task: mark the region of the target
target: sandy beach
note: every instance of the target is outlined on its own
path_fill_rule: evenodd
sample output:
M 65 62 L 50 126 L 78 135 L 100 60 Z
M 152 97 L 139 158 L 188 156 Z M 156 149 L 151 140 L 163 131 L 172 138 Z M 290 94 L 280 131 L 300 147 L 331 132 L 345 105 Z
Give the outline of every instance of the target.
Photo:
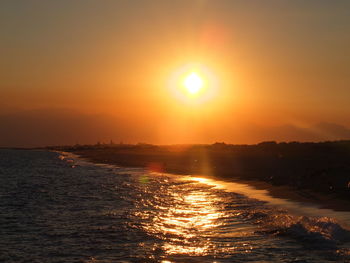
M 145 167 L 151 171 L 200 176 L 228 181 L 241 182 L 251 185 L 258 189 L 267 189 L 272 196 L 302 202 L 314 203 L 324 208 L 330 208 L 335 210 L 346 211 L 350 210 L 348 179 L 346 172 L 350 169 L 347 161 L 349 154 L 348 148 L 349 142 L 312 143 L 296 143 L 286 144 L 266 143 L 248 146 L 238 146 L 221 144 L 207 145 L 177 146 L 131 145 L 65 147 L 63 150 L 72 152 L 93 162 L 113 164 L 121 166 L 136 167 Z

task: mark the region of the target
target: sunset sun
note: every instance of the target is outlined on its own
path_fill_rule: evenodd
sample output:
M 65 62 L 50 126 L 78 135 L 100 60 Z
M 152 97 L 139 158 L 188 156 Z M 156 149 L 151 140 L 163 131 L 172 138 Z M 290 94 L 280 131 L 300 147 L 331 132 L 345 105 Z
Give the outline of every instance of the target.
M 172 98 L 174 98 L 179 102 L 189 105 L 194 106 L 194 105 L 199 106 L 204 104 L 215 99 L 219 93 L 220 88 L 219 79 L 217 74 L 208 66 L 198 62 L 187 63 L 175 69 L 170 75 L 168 81 L 168 88 L 172 95 Z M 206 104 L 207 106 L 210 104 Z
M 185 87 L 190 94 L 196 94 L 200 91 L 203 86 L 203 79 L 197 73 L 193 72 L 192 73 L 185 77 L 184 84 Z

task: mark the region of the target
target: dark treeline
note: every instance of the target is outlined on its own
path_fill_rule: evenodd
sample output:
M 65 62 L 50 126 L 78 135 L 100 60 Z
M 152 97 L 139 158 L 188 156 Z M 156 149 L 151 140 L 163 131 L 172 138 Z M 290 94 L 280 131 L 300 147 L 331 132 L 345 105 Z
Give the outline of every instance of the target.
M 147 167 L 152 170 L 186 174 L 203 174 L 223 179 L 232 179 L 237 178 L 247 180 L 260 180 L 275 185 L 287 185 L 299 189 L 309 189 L 323 193 L 334 194 L 342 198 L 349 199 L 350 193 L 350 141 L 336 141 L 334 142 L 306 143 L 293 142 L 287 143 L 265 142 L 255 145 L 231 145 L 223 143 L 217 143 L 210 145 L 187 145 L 159 146 L 144 144 L 132 145 L 116 144 L 103 145 L 103 144 L 69 147 L 53 147 L 57 150 L 70 151 L 96 162 L 117 164 L 122 166 Z

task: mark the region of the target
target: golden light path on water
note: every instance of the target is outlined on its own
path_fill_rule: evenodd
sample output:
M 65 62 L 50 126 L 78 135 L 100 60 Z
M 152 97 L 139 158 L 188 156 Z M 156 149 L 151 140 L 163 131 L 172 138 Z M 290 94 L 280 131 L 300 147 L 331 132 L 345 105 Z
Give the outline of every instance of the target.
M 216 253 L 224 254 L 245 253 L 250 253 L 253 247 L 244 241 L 238 242 L 234 245 L 229 241 L 224 245 L 214 242 L 215 238 L 219 239 L 226 238 L 229 240 L 246 236 L 254 236 L 252 226 L 244 224 L 238 219 L 234 219 L 239 213 L 236 214 L 226 208 L 226 204 L 229 200 L 215 193 L 215 188 L 207 184 L 207 179 L 194 177 L 166 175 L 176 179 L 176 181 L 183 182 L 185 186 L 174 185 L 169 187 L 165 190 L 165 195 L 160 196 L 154 195 L 153 198 L 159 201 L 160 204 L 152 205 L 157 211 L 153 218 L 151 223 L 147 223 L 142 226 L 146 233 L 159 237 L 165 241 L 160 249 L 168 255 L 204 256 Z M 138 217 L 145 219 L 150 217 L 147 210 L 145 211 L 136 213 Z M 165 200 L 171 200 L 171 202 L 162 204 Z M 142 200 L 147 204 L 150 200 Z M 165 263 L 169 261 L 161 261 Z
M 303 205 L 283 199 L 271 197 L 266 190 L 258 190 L 248 185 L 239 183 L 231 183 L 199 177 L 185 176 L 180 177 L 171 175 L 166 175 L 170 177 L 176 177 L 176 180 L 186 182 L 193 182 L 193 186 L 187 188 L 183 191 L 179 191 L 179 189 L 170 187 L 166 190 L 168 197 L 173 200 L 171 205 L 167 204 L 154 206 L 159 212 L 153 219 L 153 223 L 144 225 L 144 230 L 148 233 L 158 236 L 164 236 L 164 243 L 161 248 L 167 255 L 204 256 L 215 253 L 233 254 L 238 253 L 251 253 L 256 245 L 254 242 L 254 230 L 251 225 L 242 223 L 242 221 L 239 217 L 241 213 L 234 209 L 226 209 L 225 204 L 230 201 L 219 195 L 215 195 L 215 189 L 244 194 L 254 199 L 262 200 L 274 206 L 279 207 L 288 208 L 300 214 L 307 214 L 311 216 L 319 216 L 323 214 L 325 216 L 337 216 L 343 219 L 342 215 L 348 217 L 349 213 L 343 213 L 325 209 L 320 209 L 311 205 Z M 213 240 L 215 237 L 228 239 L 227 246 L 218 246 Z M 252 239 L 252 242 L 237 242 L 233 245 L 232 240 L 236 238 L 245 238 Z M 145 217 L 144 213 L 140 212 L 139 217 Z M 164 199 L 164 197 L 160 197 L 154 196 L 154 198 Z M 164 263 L 172 261 L 161 261 Z
M 156 232 L 161 233 L 164 235 L 172 236 L 170 240 L 173 241 L 164 244 L 162 248 L 169 254 L 203 255 L 204 255 L 210 246 L 210 242 L 202 242 L 199 244 L 194 245 L 191 241 L 191 239 L 196 238 L 199 234 L 218 226 L 215 220 L 224 216 L 224 213 L 219 211 L 215 205 L 215 201 L 219 201 L 217 198 L 209 196 L 207 191 L 190 191 L 187 195 L 181 195 L 174 192 L 171 194 L 177 204 L 175 207 L 158 207 L 164 211 L 159 216 L 154 218 L 154 225 L 150 225 L 145 229 L 149 232 Z
M 214 221 L 223 215 L 223 213 L 218 212 L 213 204 L 213 200 L 209 198 L 205 193 L 201 192 L 196 192 L 183 197 L 183 201 L 188 205 L 187 208 L 171 208 L 165 216 L 166 217 L 161 218 L 162 222 L 159 226 L 164 233 L 169 233 L 174 232 L 178 235 L 190 239 L 196 236 L 188 230 L 195 229 L 195 232 L 201 232 L 209 230 L 209 229 L 217 226 Z M 199 246 L 191 246 L 190 244 L 185 246 L 181 245 L 171 244 L 168 243 L 163 246 L 164 250 L 168 252 L 168 254 L 203 254 L 209 249 L 209 244 L 204 243 Z

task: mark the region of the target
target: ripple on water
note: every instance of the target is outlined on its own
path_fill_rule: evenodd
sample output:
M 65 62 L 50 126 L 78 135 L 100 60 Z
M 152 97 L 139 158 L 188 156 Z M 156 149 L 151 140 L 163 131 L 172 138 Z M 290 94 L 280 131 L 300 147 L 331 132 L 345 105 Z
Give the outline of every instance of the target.
M 291 214 L 284 209 L 273 207 L 267 202 L 249 198 L 241 193 L 218 188 L 204 180 L 178 176 L 153 174 L 141 169 L 121 168 L 113 166 L 95 165 L 70 156 L 49 152 L 19 151 L 2 153 L 12 164 L 1 165 L 5 158 L 0 159 L 1 172 L 0 205 L 3 216 L 0 217 L 2 236 L 0 243 L 0 261 L 8 262 L 185 262 L 349 262 L 349 232 L 330 217 L 314 217 Z

